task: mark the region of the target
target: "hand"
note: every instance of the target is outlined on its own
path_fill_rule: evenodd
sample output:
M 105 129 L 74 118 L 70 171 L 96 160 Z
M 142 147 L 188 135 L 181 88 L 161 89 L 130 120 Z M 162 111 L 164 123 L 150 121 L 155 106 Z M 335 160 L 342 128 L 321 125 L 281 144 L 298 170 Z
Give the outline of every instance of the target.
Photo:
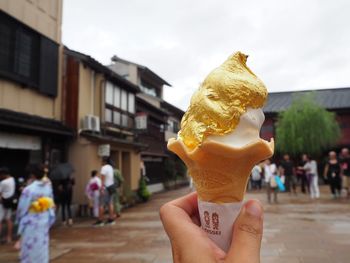
M 208 263 L 220 262 L 223 263 L 260 263 L 260 251 L 263 228 L 263 210 L 259 201 L 255 200 L 247 201 L 243 206 L 233 228 L 233 239 L 229 251 L 226 253 L 210 240 L 206 233 L 200 227 L 200 221 L 198 212 L 197 197 L 197 193 L 192 193 L 183 197 L 170 202 L 162 206 L 160 210 L 160 215 L 162 222 L 171 242 L 174 263 L 191 263 L 195 262 Z
M 15 242 L 14 247 L 15 250 L 20 250 L 21 248 L 21 241 L 19 238 L 19 240 Z

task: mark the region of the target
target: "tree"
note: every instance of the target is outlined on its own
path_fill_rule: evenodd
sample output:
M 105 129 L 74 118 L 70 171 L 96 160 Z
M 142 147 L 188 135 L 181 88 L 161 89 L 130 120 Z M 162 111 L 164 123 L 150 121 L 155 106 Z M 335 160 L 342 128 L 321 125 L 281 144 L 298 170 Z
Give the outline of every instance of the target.
M 328 111 L 317 103 L 313 93 L 309 93 L 305 95 L 294 97 L 291 106 L 285 111 L 279 114 L 276 126 L 276 150 L 280 153 L 288 153 L 295 156 L 305 153 L 312 155 L 319 155 L 323 151 L 335 145 L 335 143 L 340 139 L 340 127 L 336 120 L 334 113 Z

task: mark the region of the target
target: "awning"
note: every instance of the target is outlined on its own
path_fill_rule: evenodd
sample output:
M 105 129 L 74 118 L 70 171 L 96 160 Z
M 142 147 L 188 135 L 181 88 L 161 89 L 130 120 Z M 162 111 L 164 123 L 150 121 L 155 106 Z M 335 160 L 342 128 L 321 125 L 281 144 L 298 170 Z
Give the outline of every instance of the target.
M 41 141 L 40 137 L 18 134 L 13 134 L 0 132 L 0 148 L 14 149 L 31 150 L 40 150 L 41 148 Z
M 20 129 L 30 131 L 46 133 L 70 137 L 73 137 L 74 133 L 72 129 L 66 126 L 60 122 L 56 120 L 51 119 L 19 112 L 17 112 L 5 109 L 0 109 L 0 126 L 8 128 L 14 128 L 17 132 L 19 128 Z

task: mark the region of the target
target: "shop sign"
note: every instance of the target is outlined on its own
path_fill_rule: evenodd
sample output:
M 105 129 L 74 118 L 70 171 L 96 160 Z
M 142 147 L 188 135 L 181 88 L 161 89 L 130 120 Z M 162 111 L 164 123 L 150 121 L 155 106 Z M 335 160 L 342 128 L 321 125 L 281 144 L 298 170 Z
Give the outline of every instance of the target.
M 109 144 L 105 144 L 103 145 L 99 145 L 98 150 L 98 156 L 102 157 L 106 156 L 110 156 L 110 146 Z

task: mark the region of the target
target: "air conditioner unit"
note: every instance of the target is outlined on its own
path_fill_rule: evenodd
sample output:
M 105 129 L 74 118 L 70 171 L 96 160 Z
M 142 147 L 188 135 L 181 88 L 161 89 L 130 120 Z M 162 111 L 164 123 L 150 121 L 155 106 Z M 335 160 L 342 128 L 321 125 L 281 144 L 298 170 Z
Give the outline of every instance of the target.
M 83 130 L 87 130 L 96 132 L 100 132 L 100 120 L 98 116 L 90 115 L 86 115 L 84 118 L 83 126 Z

